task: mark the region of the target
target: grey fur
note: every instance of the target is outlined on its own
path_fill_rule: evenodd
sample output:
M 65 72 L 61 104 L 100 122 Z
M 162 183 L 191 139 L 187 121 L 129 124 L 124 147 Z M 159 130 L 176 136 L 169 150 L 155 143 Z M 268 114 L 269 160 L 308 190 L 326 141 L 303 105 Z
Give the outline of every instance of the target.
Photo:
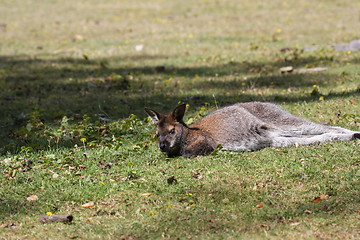
M 171 148 L 161 149 L 170 156 L 182 155 L 187 157 L 207 154 L 214 150 L 220 143 L 225 150 L 238 151 L 252 151 L 261 149 L 267 147 L 281 147 L 295 145 L 305 145 L 319 142 L 323 142 L 336 140 L 349 141 L 360 136 L 360 132 L 357 132 L 342 128 L 318 124 L 305 119 L 294 116 L 273 103 L 251 102 L 248 103 L 239 103 L 216 110 L 188 127 L 182 120 L 185 109 L 182 104 L 174 110 L 172 114 L 166 115 L 160 114 L 153 110 L 147 109 L 146 110 L 157 125 L 157 132 L 164 132 L 158 138 L 159 146 L 167 141 L 171 144 Z M 177 129 L 173 137 L 168 135 L 164 128 L 171 128 L 168 126 L 172 126 Z M 184 111 L 178 111 L 179 108 Z

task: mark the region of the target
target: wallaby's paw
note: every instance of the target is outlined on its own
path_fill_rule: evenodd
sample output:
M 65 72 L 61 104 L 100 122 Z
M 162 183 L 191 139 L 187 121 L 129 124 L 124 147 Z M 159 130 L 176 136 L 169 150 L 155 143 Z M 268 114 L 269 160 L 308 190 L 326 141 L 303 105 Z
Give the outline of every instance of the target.
M 353 135 L 353 139 L 360 139 L 360 133 L 354 133 Z

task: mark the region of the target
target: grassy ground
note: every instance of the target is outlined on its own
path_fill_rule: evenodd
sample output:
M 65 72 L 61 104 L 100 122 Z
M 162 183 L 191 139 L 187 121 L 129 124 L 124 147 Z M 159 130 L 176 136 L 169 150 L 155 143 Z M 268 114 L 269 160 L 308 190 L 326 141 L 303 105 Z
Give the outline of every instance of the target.
M 259 239 L 359 239 L 359 141 L 330 143 L 279 149 L 271 148 L 249 153 L 221 152 L 205 157 L 167 159 L 157 150 L 154 138 L 154 127 L 145 116 L 144 106 L 168 112 L 180 102 L 189 103 L 186 122 L 190 123 L 218 107 L 240 101 L 274 101 L 298 116 L 355 130 L 360 130 L 360 52 L 335 52 L 330 45 L 359 39 L 359 2 L 354 0 L 338 1 L 233 1 L 138 1 L 16 1 L 0 1 L 0 183 L 0 239 Z M 40 224 L 38 218 L 47 214 L 72 214 L 75 220 L 70 224 L 57 223 Z M 327 67 L 326 71 L 311 73 L 280 73 L 279 68 L 291 65 L 296 69 Z M 305 46 L 317 46 L 315 51 L 301 51 Z M 95 205 L 87 209 L 81 205 L 91 202 Z

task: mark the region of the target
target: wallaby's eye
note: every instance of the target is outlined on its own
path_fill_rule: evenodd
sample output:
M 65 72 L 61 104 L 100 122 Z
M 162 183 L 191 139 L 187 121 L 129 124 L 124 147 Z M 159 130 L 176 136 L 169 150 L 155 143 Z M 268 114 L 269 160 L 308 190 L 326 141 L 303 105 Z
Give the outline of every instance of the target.
M 169 133 L 170 134 L 174 134 L 175 132 L 175 128 L 174 128 L 170 130 Z

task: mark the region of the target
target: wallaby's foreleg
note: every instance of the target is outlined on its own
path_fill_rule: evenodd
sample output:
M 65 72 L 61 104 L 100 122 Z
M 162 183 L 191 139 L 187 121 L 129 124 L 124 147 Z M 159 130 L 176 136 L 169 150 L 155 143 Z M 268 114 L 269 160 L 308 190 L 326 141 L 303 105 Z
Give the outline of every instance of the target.
M 210 153 L 214 150 L 216 149 L 216 144 L 212 139 L 207 136 L 200 133 L 198 133 L 195 135 L 190 133 L 187 138 L 185 142 L 183 142 L 183 147 L 181 151 L 180 155 L 187 158 L 194 156 L 202 155 L 206 155 Z

